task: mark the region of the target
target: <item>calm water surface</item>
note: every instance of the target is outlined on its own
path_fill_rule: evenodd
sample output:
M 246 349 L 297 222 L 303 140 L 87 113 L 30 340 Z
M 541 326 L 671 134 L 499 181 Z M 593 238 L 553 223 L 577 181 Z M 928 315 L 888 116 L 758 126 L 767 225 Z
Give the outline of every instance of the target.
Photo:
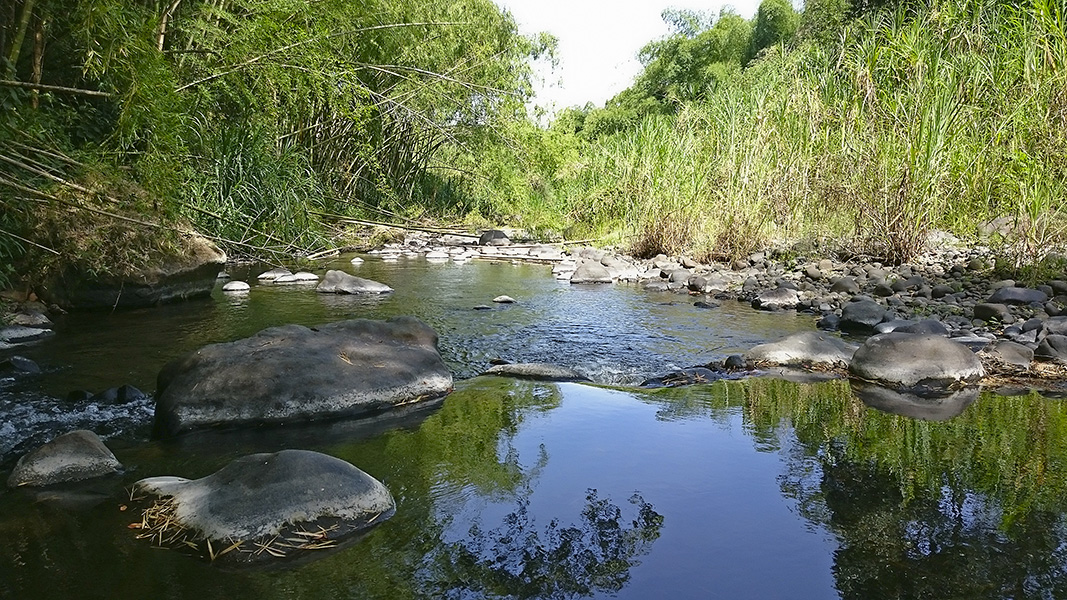
M 136 313 L 68 317 L 56 339 L 33 348 L 33 356 L 51 369 L 40 381 L 11 384 L 0 395 L 0 412 L 21 431 L 82 422 L 113 428 L 110 444 L 129 471 L 121 477 L 68 490 L 59 504 L 56 492 L 0 491 L 0 597 L 8 598 L 595 598 L 1067 598 L 1067 413 L 1061 402 L 1033 395 L 1008 398 L 986 394 L 946 423 L 918 421 L 867 408 L 842 380 L 809 386 L 761 378 L 647 392 L 627 387 L 537 383 L 473 376 L 494 356 L 569 364 L 606 383 L 629 383 L 676 366 L 698 364 L 811 325 L 810 317 L 757 313 L 735 305 L 696 310 L 685 296 L 649 294 L 625 287 L 575 288 L 551 280 L 545 267 L 480 264 L 431 266 L 419 261 L 393 265 L 369 262 L 353 272 L 391 284 L 398 293 L 372 300 L 318 295 L 306 288 L 254 287 L 250 296 Z M 76 388 L 98 389 L 128 382 L 152 391 L 155 373 L 164 362 L 202 344 L 245 336 L 267 325 L 415 313 L 439 330 L 443 354 L 462 379 L 445 402 L 402 417 L 245 432 L 199 434 L 164 443 L 143 439 L 151 403 L 92 408 L 50 398 Z M 304 447 L 344 458 L 383 481 L 397 498 L 398 513 L 352 546 L 302 566 L 267 572 L 231 572 L 134 539 L 122 487 L 152 475 L 205 476 L 242 454 Z M 518 304 L 473 312 L 499 294 L 509 294 Z M 54 422 L 35 415 L 56 409 Z

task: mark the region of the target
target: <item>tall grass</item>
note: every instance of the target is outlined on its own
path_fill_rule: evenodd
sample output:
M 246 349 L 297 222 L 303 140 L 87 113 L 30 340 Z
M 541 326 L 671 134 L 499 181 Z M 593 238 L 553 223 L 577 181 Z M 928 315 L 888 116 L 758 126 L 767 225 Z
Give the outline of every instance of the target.
M 972 238 L 981 223 L 995 216 L 1010 215 L 1015 225 L 1002 241 L 1020 262 L 1032 261 L 1065 242 L 1064 187 L 1067 175 L 1067 43 L 1063 3 L 1056 0 L 1031 0 L 1016 6 L 990 0 L 933 0 L 918 9 L 896 9 L 852 25 L 835 45 L 772 50 L 737 77 L 721 83 L 705 104 L 687 106 L 674 117 L 650 117 L 633 129 L 596 141 L 586 148 L 580 166 L 561 186 L 568 217 L 602 230 L 620 229 L 639 254 L 691 252 L 709 257 L 735 257 L 766 245 L 770 240 L 801 237 L 828 240 L 841 251 L 868 254 L 896 262 L 908 260 L 921 250 L 933 227 Z

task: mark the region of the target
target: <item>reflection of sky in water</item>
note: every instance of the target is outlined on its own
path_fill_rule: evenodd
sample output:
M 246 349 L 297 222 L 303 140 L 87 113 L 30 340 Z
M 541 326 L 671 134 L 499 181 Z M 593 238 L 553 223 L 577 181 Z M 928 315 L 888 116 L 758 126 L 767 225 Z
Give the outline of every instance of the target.
M 826 530 L 796 517 L 794 500 L 782 496 L 779 483 L 795 440 L 783 431 L 780 448 L 759 450 L 750 436 L 743 434 L 741 408 L 724 409 L 712 418 L 705 416 L 664 420 L 657 417 L 664 407 L 624 392 L 598 389 L 575 384 L 558 384 L 563 397 L 560 405 L 536 417 L 529 409 L 516 435 L 507 439 L 499 458 L 514 456 L 529 480 L 513 494 L 479 494 L 474 488 L 449 489 L 435 502 L 439 520 L 453 519 L 441 536 L 447 543 L 469 544 L 471 523 L 493 540 L 537 533 L 542 544 L 553 518 L 561 526 L 581 527 L 589 489 L 621 510 L 623 529 L 632 528 L 637 510 L 628 500 L 636 493 L 664 518 L 657 538 L 634 556 L 621 557 L 631 562 L 627 584 L 617 595 L 621 598 L 836 598 L 831 567 L 836 541 Z M 506 545 L 481 549 L 485 558 L 509 551 Z M 532 524 L 514 523 L 517 507 L 523 507 Z M 773 577 L 752 577 L 767 566 L 774 569 Z M 808 478 L 819 479 L 817 463 L 812 461 Z

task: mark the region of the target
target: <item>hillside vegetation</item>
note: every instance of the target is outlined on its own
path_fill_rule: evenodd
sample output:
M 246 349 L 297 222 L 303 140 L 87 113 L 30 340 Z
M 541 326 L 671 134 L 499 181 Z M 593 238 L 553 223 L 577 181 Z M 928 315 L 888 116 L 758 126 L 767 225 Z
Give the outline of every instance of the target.
M 460 152 L 491 143 L 501 122 L 525 119 L 524 103 L 530 92 L 528 59 L 552 50 L 553 39 L 520 37 L 512 18 L 488 0 L 223 0 L 18 0 L 4 4 L 0 39 L 0 266 L 27 273 L 57 262 L 76 262 L 88 270 L 119 271 L 147 261 L 181 231 L 194 228 L 218 241 L 233 254 L 303 253 L 326 246 L 336 231 L 327 215 L 368 216 L 381 220 L 448 212 L 463 202 L 452 191 L 460 174 L 438 158 L 444 147 Z
M 541 237 L 596 238 L 642 255 L 684 253 L 706 259 L 740 256 L 781 239 L 809 239 L 825 252 L 863 254 L 898 263 L 914 257 L 935 227 L 973 241 L 984 224 L 999 218 L 992 240 L 1018 267 L 1062 249 L 1067 148 L 1067 11 L 1062 0 L 810 0 L 799 14 L 787 0 L 765 0 L 752 20 L 724 10 L 716 14 L 671 10 L 663 14 L 673 34 L 650 42 L 639 55 L 645 67 L 632 86 L 601 107 L 572 107 L 559 112 L 548 128 L 527 117 L 532 58 L 552 56 L 552 36 L 522 37 L 509 14 L 487 0 L 140 0 L 18 0 L 6 4 L 0 40 L 0 277 L 30 277 L 61 262 L 104 273 L 136 267 L 172 245 L 181 232 L 194 228 L 240 254 L 306 253 L 339 243 L 347 235 L 338 217 L 397 222 L 421 219 L 521 227 Z
M 633 85 L 601 107 L 563 110 L 527 162 L 541 168 L 514 171 L 528 191 L 516 213 L 540 214 L 579 235 L 604 235 L 644 255 L 686 252 L 713 259 L 742 255 L 780 238 L 820 241 L 826 252 L 860 253 L 895 262 L 913 258 L 933 228 L 974 241 L 981 225 L 1000 217 L 993 243 L 1018 264 L 1033 263 L 1064 242 L 1063 202 L 1067 160 L 1067 44 L 1064 4 L 1057 0 L 937 0 L 850 5 L 842 0 L 810 0 L 804 14 L 795 15 L 786 1 L 766 0 L 752 22 L 725 11 L 712 19 L 705 15 L 664 13 L 676 34 L 649 44 L 641 54 L 646 68 Z M 525 187 L 507 179 L 501 189 Z M 537 157 L 548 152 L 554 161 L 538 162 Z

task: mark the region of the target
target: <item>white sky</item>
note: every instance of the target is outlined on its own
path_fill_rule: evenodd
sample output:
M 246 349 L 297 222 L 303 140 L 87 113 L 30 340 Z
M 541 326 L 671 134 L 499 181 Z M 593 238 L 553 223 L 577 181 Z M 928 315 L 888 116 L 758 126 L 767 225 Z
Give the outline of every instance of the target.
M 723 4 L 730 5 L 740 15 L 750 19 L 755 13 L 761 0 L 706 0 L 703 4 L 689 0 L 495 0 L 499 5 L 511 11 L 524 35 L 547 30 L 559 39 L 557 57 L 560 65 L 552 72 L 541 68 L 542 83 L 537 90 L 536 104 L 552 111 L 575 105 L 581 106 L 590 101 L 599 106 L 632 83 L 641 67 L 635 56 L 644 44 L 668 34 L 668 30 L 660 15 L 666 7 L 709 11 L 717 15 Z

